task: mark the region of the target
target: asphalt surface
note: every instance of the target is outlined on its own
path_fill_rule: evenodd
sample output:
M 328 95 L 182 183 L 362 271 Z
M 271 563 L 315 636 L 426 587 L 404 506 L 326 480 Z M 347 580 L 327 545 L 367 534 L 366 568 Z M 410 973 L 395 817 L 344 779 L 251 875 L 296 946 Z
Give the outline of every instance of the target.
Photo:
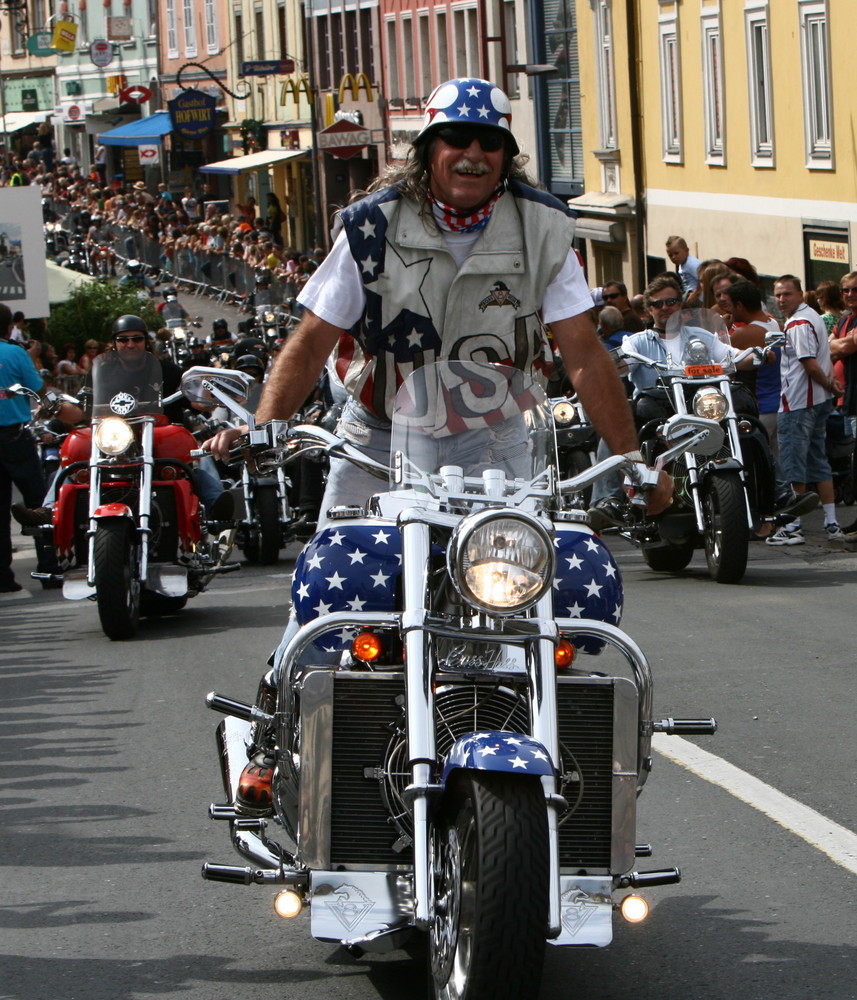
M 103 637 L 92 602 L 71 603 L 27 578 L 34 564 L 31 541 L 16 534 L 15 569 L 27 591 L 0 599 L 0 754 L 2 769 L 0 999 L 8 1000 L 149 1000 L 244 1000 L 336 997 L 405 1000 L 423 996 L 425 964 L 419 941 L 410 951 L 359 959 L 309 937 L 307 915 L 285 924 L 271 912 L 274 889 L 205 883 L 198 876 L 203 860 L 239 864 L 224 826 L 207 819 L 207 805 L 222 798 L 213 735 L 218 718 L 203 706 L 209 689 L 249 700 L 286 619 L 294 546 L 275 567 L 249 567 L 219 580 L 175 617 L 144 621 L 136 640 L 113 644 Z M 854 922 L 857 875 L 747 801 L 657 753 L 654 771 L 639 801 L 638 841 L 651 841 L 655 853 L 640 868 L 681 867 L 682 883 L 648 891 L 653 913 L 640 927 L 615 921 L 615 942 L 604 950 L 548 949 L 540 1000 L 572 995 L 577 1000 L 850 1000 L 857 997 Z M 692 741 L 819 813 L 823 820 L 857 832 L 857 802 L 851 788 L 857 762 L 853 717 L 857 688 L 851 627 L 856 547 L 826 543 L 817 513 L 806 519 L 808 545 L 781 550 L 755 544 L 744 583 L 721 587 L 710 581 L 700 552 L 686 572 L 673 576 L 651 573 L 634 550 L 619 540 L 611 544 L 625 579 L 624 627 L 646 651 L 654 670 L 656 717 L 714 715 L 721 725 L 717 736 Z

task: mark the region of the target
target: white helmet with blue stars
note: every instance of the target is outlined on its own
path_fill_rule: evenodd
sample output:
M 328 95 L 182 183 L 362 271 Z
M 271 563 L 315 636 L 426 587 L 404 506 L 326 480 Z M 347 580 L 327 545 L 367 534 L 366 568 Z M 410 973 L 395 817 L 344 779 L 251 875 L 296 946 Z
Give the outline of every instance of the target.
M 443 83 L 434 90 L 428 99 L 421 129 L 413 141 L 414 145 L 419 144 L 440 128 L 450 124 L 461 125 L 465 124 L 498 129 L 504 132 L 507 137 L 510 150 L 514 156 L 520 151 L 511 131 L 512 112 L 509 98 L 500 88 L 488 81 L 476 78 L 458 78 Z

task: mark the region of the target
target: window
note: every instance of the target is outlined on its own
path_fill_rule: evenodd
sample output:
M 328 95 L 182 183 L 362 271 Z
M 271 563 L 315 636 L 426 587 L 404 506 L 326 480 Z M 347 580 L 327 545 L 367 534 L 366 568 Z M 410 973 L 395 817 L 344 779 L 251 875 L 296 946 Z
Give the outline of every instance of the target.
M 197 54 L 197 42 L 194 18 L 193 0 L 183 0 L 184 49 L 186 57 L 195 57 Z
M 546 112 L 541 112 L 547 125 L 545 158 L 549 164 L 550 177 L 549 188 L 555 194 L 580 194 L 583 177 L 583 158 L 577 25 L 577 18 L 574 0 L 545 0 L 543 7 L 545 45 L 543 62 L 556 65 L 556 71 L 545 77 Z
M 506 55 L 507 65 L 515 65 L 528 60 L 519 58 L 516 4 L 515 0 L 504 0 L 502 8 L 506 35 Z M 515 73 L 506 74 L 505 90 L 511 99 L 520 97 L 519 74 Z
M 266 45 L 265 30 L 264 13 L 262 7 L 257 7 L 254 11 L 254 22 L 256 41 L 256 59 L 261 61 L 265 59 L 266 55 Z
M 317 62 L 319 69 L 319 76 L 318 81 L 320 89 L 325 90 L 330 89 L 331 83 L 330 29 L 328 16 L 324 15 L 316 18 L 317 32 Z
M 597 0 L 593 9 L 595 24 L 595 49 L 597 82 L 600 143 L 602 150 L 616 149 L 618 145 L 616 124 L 615 85 L 614 54 L 612 31 L 612 13 L 610 0 Z
M 446 11 L 435 9 L 438 70 L 438 84 L 451 78 L 449 57 L 448 24 Z
M 403 49 L 403 66 L 402 79 L 405 98 L 407 104 L 415 107 L 418 103 L 418 89 L 416 85 L 412 17 L 403 17 L 401 22 Z
M 704 8 L 701 17 L 705 158 L 708 165 L 725 166 L 724 114 L 723 110 L 724 90 L 720 12 L 717 8 Z
M 219 43 L 217 27 L 217 20 L 215 4 L 215 0 L 205 0 L 204 9 L 204 19 L 206 35 L 206 50 L 208 54 L 216 54 L 219 50 Z
M 289 57 L 288 33 L 287 29 L 286 12 L 285 4 L 280 3 L 277 8 L 277 22 L 279 49 L 279 59 L 285 59 Z
M 458 8 L 453 11 L 453 21 L 455 53 L 455 67 L 454 72 L 456 77 L 479 77 L 481 73 L 479 55 L 478 16 L 476 7 Z
M 815 169 L 833 169 L 833 157 L 828 22 L 825 2 L 803 0 L 799 7 L 802 68 L 804 117 L 807 167 Z
M 394 18 L 390 18 L 385 21 L 386 37 L 386 58 L 389 90 L 388 95 L 389 99 L 396 100 L 404 97 L 400 82 L 396 22 Z
M 178 43 L 178 36 L 176 10 L 176 0 L 166 0 L 165 6 L 166 16 L 167 46 L 167 52 L 168 58 L 178 58 L 179 54 Z
M 369 9 L 361 9 L 359 13 L 361 62 L 358 68 L 364 72 L 373 84 L 377 83 L 375 72 L 374 58 L 375 50 L 373 24 L 373 11 Z
M 775 167 L 771 78 L 767 3 L 760 3 L 755 0 L 745 8 L 745 20 L 749 100 L 750 104 L 751 163 L 758 167 Z
M 427 98 L 433 90 L 432 81 L 430 30 L 429 14 L 420 14 L 418 20 L 420 56 L 420 97 Z
M 243 15 L 241 11 L 236 9 L 234 12 L 234 22 L 235 56 L 238 72 L 240 76 L 243 62 L 245 61 Z M 168 4 L 173 0 L 167 0 Z
M 682 132 L 681 75 L 677 14 L 674 10 L 659 18 L 659 34 L 662 136 L 662 153 L 664 162 L 683 163 Z

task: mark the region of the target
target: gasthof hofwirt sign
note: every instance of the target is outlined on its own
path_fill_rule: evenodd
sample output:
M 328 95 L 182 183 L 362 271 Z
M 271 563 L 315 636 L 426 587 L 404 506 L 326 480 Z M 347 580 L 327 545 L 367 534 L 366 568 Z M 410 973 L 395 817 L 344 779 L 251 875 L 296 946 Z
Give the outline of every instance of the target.
M 196 90 L 186 90 L 167 103 L 172 125 L 173 133 L 187 139 L 201 139 L 213 129 L 215 123 L 216 101 L 215 97 Z

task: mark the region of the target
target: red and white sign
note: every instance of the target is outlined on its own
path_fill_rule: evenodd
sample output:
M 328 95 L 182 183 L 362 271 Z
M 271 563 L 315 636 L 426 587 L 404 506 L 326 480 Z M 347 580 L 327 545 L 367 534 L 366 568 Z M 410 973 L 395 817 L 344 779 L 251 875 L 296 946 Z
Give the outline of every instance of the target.
M 335 156 L 342 158 L 351 158 L 372 142 L 372 131 L 360 125 L 344 120 L 340 120 L 321 130 L 317 134 L 318 147 Z
M 138 154 L 141 164 L 148 166 L 154 166 L 160 164 L 160 146 L 156 145 L 141 145 L 137 147 L 138 149 Z
M 113 45 L 109 41 L 102 39 L 95 39 L 90 46 L 90 58 L 94 65 L 101 68 L 105 67 L 112 62 L 114 54 Z
M 78 121 L 82 118 L 83 112 L 79 105 L 75 104 L 67 106 L 67 119 L 71 121 Z
M 143 103 L 149 101 L 153 95 L 152 91 L 148 87 L 141 85 L 134 85 L 119 89 L 118 96 L 121 103 Z

